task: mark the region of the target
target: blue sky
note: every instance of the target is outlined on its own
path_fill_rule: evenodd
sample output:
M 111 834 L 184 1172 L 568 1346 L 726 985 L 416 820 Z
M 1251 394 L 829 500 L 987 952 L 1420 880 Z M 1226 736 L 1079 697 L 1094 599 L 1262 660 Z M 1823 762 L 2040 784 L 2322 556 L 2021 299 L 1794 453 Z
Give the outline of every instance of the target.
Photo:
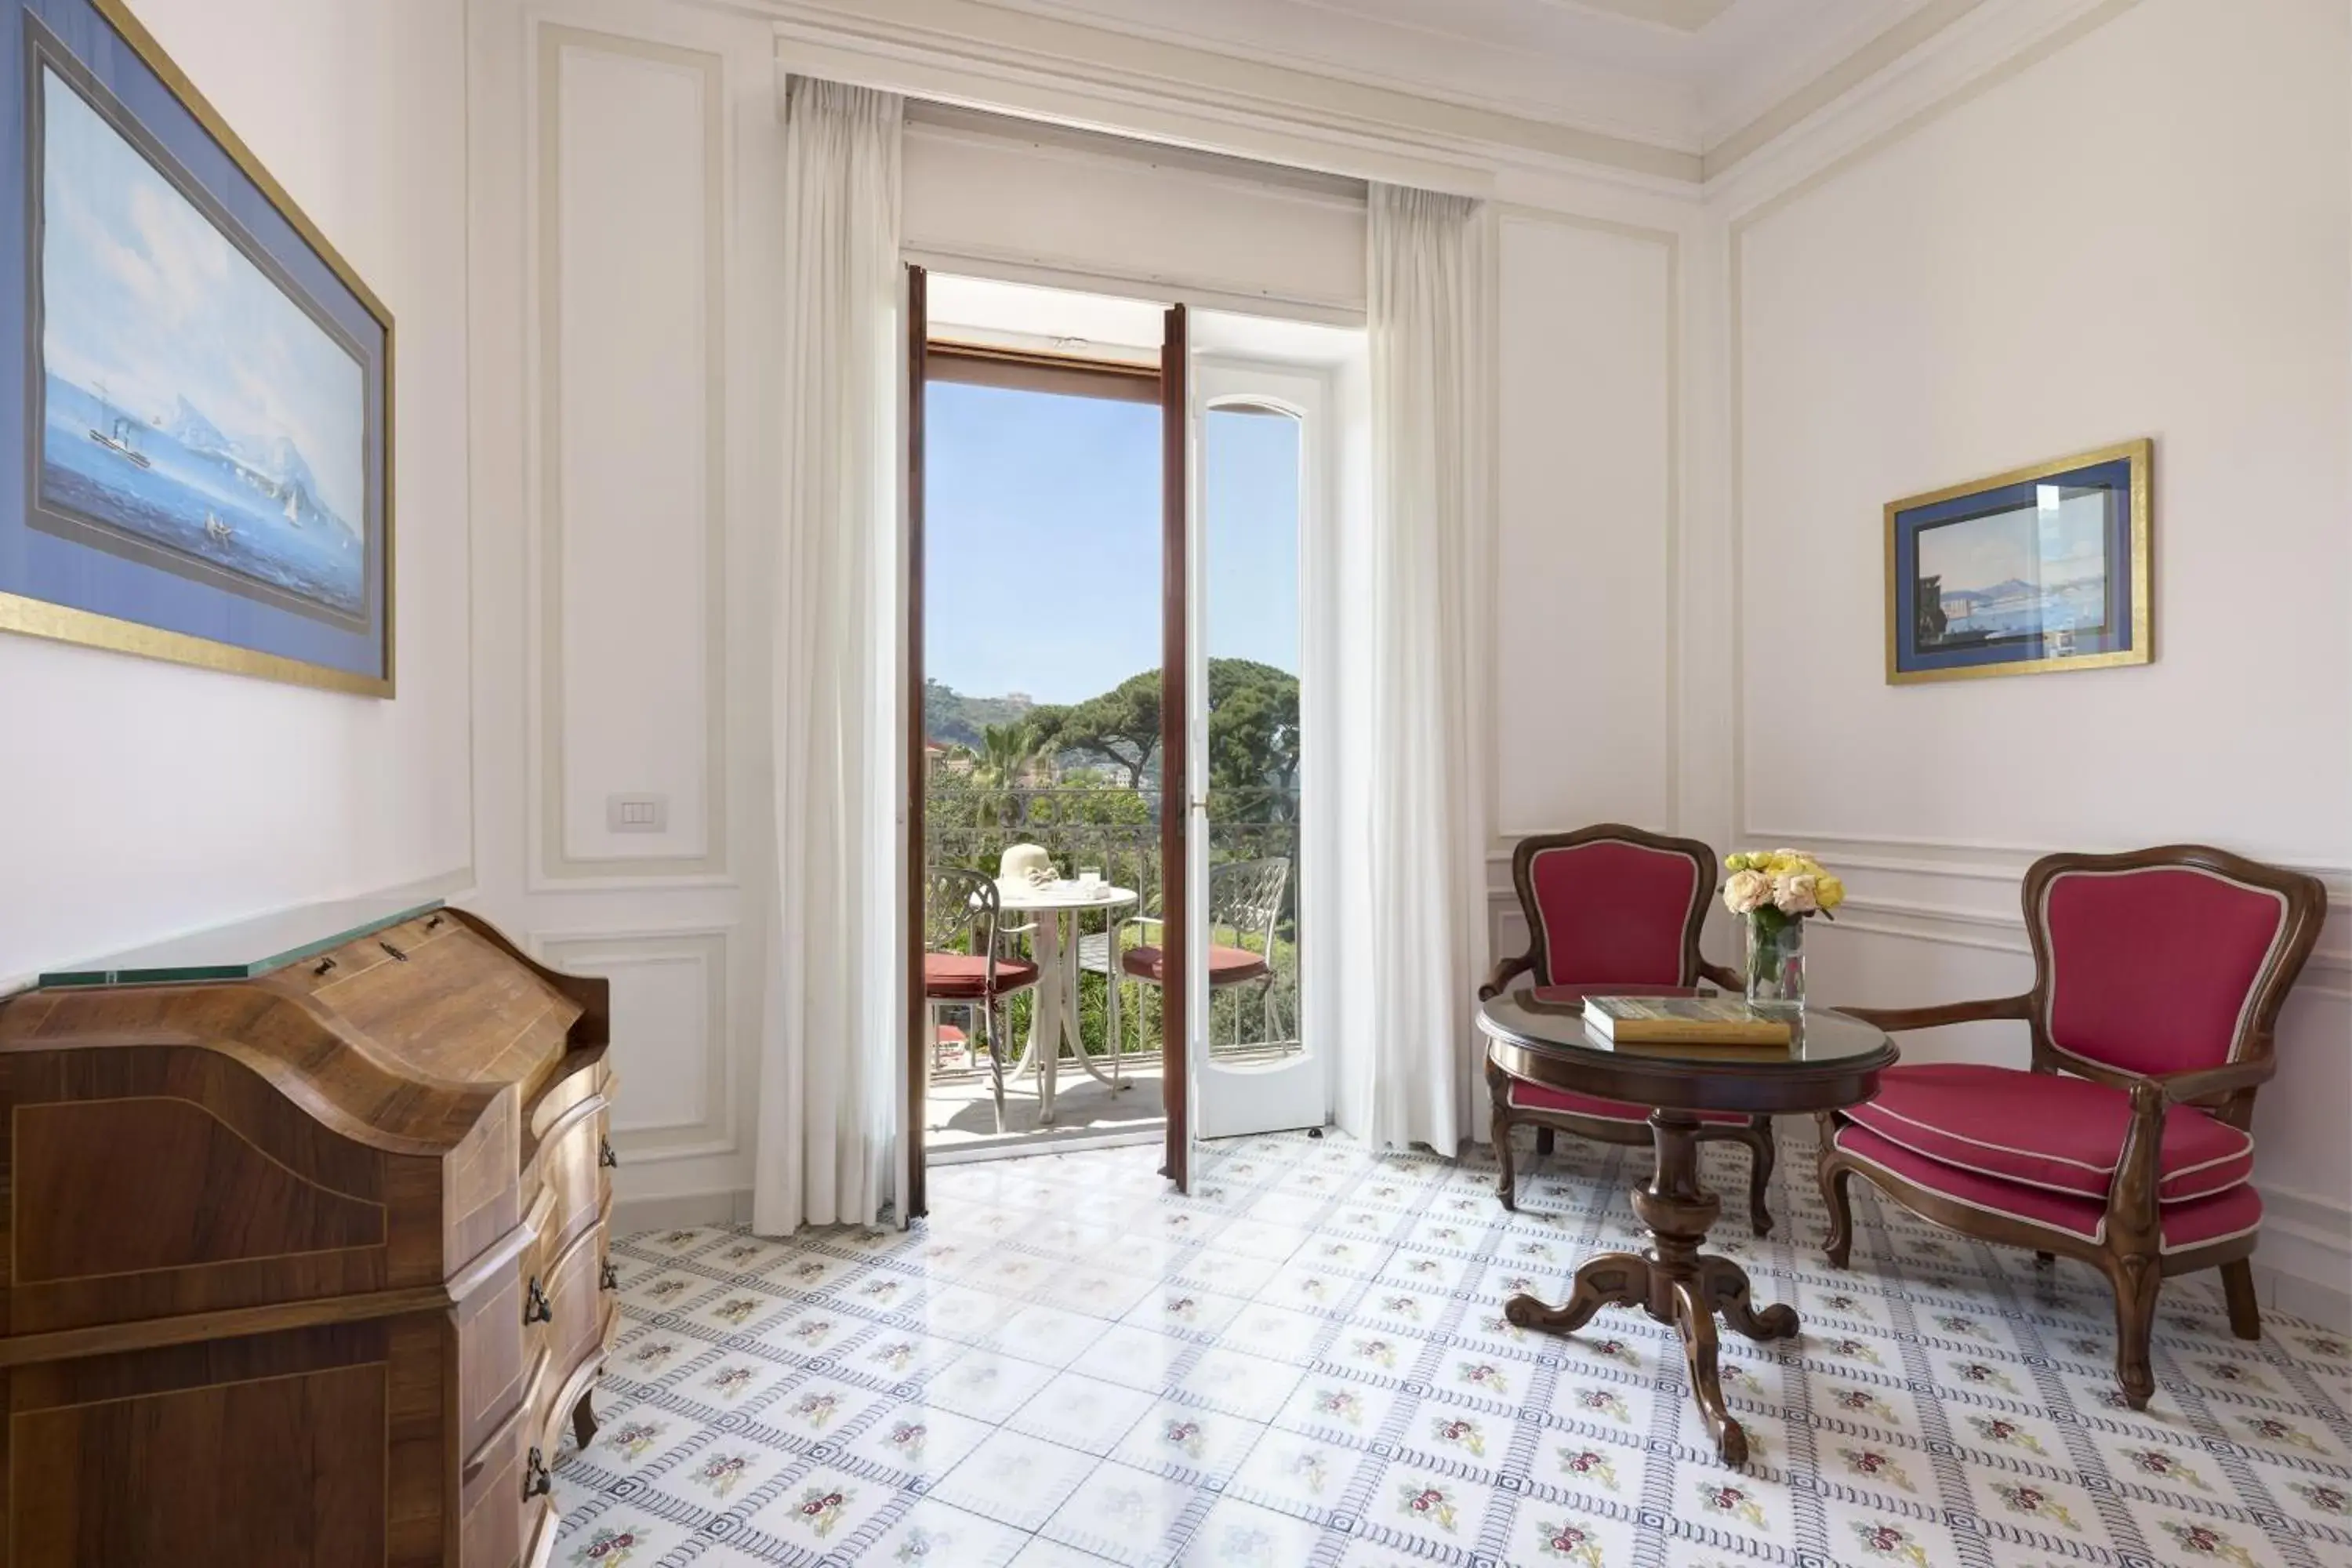
M 1160 409 L 1154 405 L 932 382 L 926 403 L 927 675 L 971 696 L 1021 691 L 1047 703 L 1082 700 L 1159 663 L 1160 564 Z M 1288 417 L 1212 411 L 1205 426 L 1209 652 L 1297 669 L 1297 427 Z
M 364 500 L 362 370 L 356 360 L 315 323 L 54 72 L 43 69 L 43 354 L 46 370 L 96 393 L 101 384 L 113 405 L 141 420 L 170 424 L 182 396 L 250 456 L 266 456 L 279 438 L 292 441 L 312 470 L 319 500 L 348 521 L 361 518 Z

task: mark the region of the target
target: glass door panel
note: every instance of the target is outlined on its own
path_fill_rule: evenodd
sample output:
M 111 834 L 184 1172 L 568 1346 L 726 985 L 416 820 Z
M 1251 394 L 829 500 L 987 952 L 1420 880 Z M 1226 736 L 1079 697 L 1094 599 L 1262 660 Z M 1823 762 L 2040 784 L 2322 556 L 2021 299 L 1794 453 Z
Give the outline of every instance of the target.
M 1193 367 L 1198 502 L 1192 536 L 1194 899 L 1193 1051 L 1196 1136 L 1220 1137 L 1324 1123 L 1328 1093 L 1322 1061 L 1303 1025 L 1299 953 L 1313 933 L 1302 929 L 1300 900 L 1300 782 L 1309 743 L 1301 725 L 1301 578 L 1319 441 L 1320 381 L 1299 372 L 1203 358 Z

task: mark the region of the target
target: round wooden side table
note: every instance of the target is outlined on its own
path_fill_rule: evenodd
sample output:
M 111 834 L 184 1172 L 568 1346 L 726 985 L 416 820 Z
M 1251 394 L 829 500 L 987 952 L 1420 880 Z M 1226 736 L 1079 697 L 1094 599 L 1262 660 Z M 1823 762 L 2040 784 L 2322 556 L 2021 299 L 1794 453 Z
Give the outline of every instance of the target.
M 1549 1005 L 1520 990 L 1484 1001 L 1479 1014 L 1491 1063 L 1517 1078 L 1549 1088 L 1648 1106 L 1656 1162 L 1650 1184 L 1632 1193 L 1633 1206 L 1653 1239 L 1649 1253 L 1611 1252 L 1591 1257 L 1578 1267 L 1568 1300 L 1553 1307 L 1528 1294 L 1507 1302 L 1507 1319 L 1518 1327 L 1570 1334 L 1606 1305 L 1636 1306 L 1679 1331 L 1688 1364 L 1693 1394 L 1725 1464 L 1743 1466 L 1748 1458 L 1746 1434 L 1726 1407 L 1718 1376 L 1717 1316 L 1750 1339 L 1767 1341 L 1794 1336 L 1800 1321 L 1790 1306 L 1755 1307 L 1745 1270 L 1734 1259 L 1702 1250 L 1721 1202 L 1699 1182 L 1696 1136 L 1702 1111 L 1809 1115 L 1857 1104 L 1875 1093 L 1878 1075 L 1899 1056 L 1886 1034 L 1847 1016 L 1816 1007 L 1803 1014 L 1788 1056 L 1759 1058 L 1655 1045 L 1621 1053 L 1583 1024 L 1580 1001 Z

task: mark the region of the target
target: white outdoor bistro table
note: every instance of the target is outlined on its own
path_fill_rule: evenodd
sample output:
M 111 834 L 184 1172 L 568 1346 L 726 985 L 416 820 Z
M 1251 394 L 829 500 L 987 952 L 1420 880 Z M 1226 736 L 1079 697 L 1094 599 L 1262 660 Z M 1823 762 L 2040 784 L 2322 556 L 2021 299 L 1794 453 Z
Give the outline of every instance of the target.
M 1013 1075 L 1035 1068 L 1039 1079 L 1039 1125 L 1050 1125 L 1054 1120 L 1057 1066 L 1065 1039 L 1082 1068 L 1114 1090 L 1126 1087 L 1118 1079 L 1119 989 L 1114 974 L 1107 1003 L 1108 1037 L 1112 1047 L 1112 1075 L 1107 1077 L 1084 1051 L 1080 1025 L 1078 952 L 1079 922 L 1087 912 L 1102 910 L 1115 944 L 1116 920 L 1109 918 L 1139 902 L 1136 890 L 1105 884 L 1087 890 L 1073 879 L 1037 884 L 1017 880 L 998 882 L 1002 910 L 1008 916 L 1017 913 L 1035 916 L 1032 942 L 1040 973 L 1028 1036 Z M 1071 927 L 1066 942 L 1061 928 L 1066 916 Z

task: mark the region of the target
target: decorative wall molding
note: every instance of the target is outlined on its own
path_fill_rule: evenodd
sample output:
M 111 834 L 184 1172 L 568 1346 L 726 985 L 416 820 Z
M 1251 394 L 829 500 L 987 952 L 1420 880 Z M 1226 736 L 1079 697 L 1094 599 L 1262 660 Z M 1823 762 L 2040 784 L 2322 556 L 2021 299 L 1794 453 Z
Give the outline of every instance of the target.
M 1679 781 L 1682 766 L 1681 736 L 1685 709 L 1681 655 L 1685 442 L 1684 379 L 1685 289 L 1682 234 L 1675 230 L 1508 203 L 1494 203 L 1498 238 L 1493 253 L 1496 275 L 1490 292 L 1499 312 L 1502 237 L 1514 226 L 1552 226 L 1609 235 L 1660 248 L 1665 274 L 1665 465 L 1663 637 L 1666 663 L 1664 770 L 1668 793 L 1660 819 L 1667 832 L 1679 832 Z M 1500 808 L 1501 740 L 1509 717 L 1495 703 L 1489 710 L 1488 765 L 1484 771 L 1490 838 L 1489 858 L 1507 862 L 1516 841 L 1553 828 L 1504 824 Z M 1500 667 L 1501 616 L 1490 616 L 1485 649 L 1490 692 Z M 1489 591 L 1491 605 L 1501 586 L 1499 529 Z M 1496 384 L 1490 406 L 1500 409 L 1500 352 L 1491 357 Z M 1500 514 L 1499 462 L 1489 487 Z
M 2352 1332 L 2352 1204 L 2258 1181 L 2264 1207 L 2263 1248 L 2254 1264 L 2258 1292 L 2264 1304 L 2342 1332 Z
M 1176 23 L 1104 16 L 1048 0 L 988 5 L 963 0 L 728 0 L 730 6 L 774 17 L 782 67 L 931 98 L 1368 177 L 1479 195 L 1494 170 L 1509 167 L 1542 174 L 1601 174 L 1658 189 L 1695 192 L 1904 63 L 1937 49 L 1982 12 L 2050 11 L 2053 0 L 1928 0 L 1867 35 L 1847 27 L 1770 81 L 1754 82 L 1715 110 L 1661 120 L 1657 78 L 1599 68 L 1595 79 L 1621 75 L 1623 88 L 1582 109 L 1410 78 L 1406 71 L 1371 71 L 1265 45 L 1248 49 Z
M 1494 159 L 1482 148 L 1549 145 L 1549 159 L 1641 174 L 1669 186 L 1697 179 L 1696 156 L 1418 100 L 1272 65 L 957 0 L 887 0 L 847 12 L 802 0 L 775 2 L 778 70 L 822 76 L 933 100 L 1341 174 L 1475 195 L 1488 194 Z
M 702 986 L 704 1022 L 698 1050 L 704 1077 L 699 1114 L 684 1121 L 642 1121 L 630 1120 L 629 1080 L 642 1070 L 624 1058 L 614 1064 L 620 1083 L 612 1123 L 615 1149 L 635 1161 L 649 1163 L 731 1154 L 739 1148 L 734 1088 L 733 1010 L 730 1004 L 730 923 L 614 931 L 555 931 L 530 933 L 528 946 L 543 963 L 572 972 L 607 976 L 619 990 L 629 972 L 664 965 L 691 968 Z M 615 1041 L 616 1050 L 635 1054 L 625 1042 Z
M 531 21 L 529 176 L 532 338 L 525 379 L 536 458 L 529 466 L 536 550 L 529 567 L 530 596 L 536 607 L 535 738 L 529 839 L 537 852 L 526 869 L 532 892 L 624 888 L 732 886 L 728 874 L 728 770 L 726 637 L 728 168 L 725 60 L 716 53 L 542 20 Z M 702 144 L 702 340 L 698 347 L 704 394 L 702 433 L 703 657 L 702 853 L 693 855 L 580 856 L 569 852 L 565 667 L 563 365 L 561 122 L 565 55 L 584 50 L 697 79 Z
M 1791 198 L 1852 163 L 1892 144 L 2069 46 L 2138 4 L 2136 0 L 1930 0 L 1929 9 L 1949 12 L 1941 26 L 1812 103 L 1818 82 L 1772 110 L 1773 133 L 1707 169 L 1707 196 L 1736 221 Z M 1800 99 L 1811 104 L 1792 119 L 1782 114 Z

